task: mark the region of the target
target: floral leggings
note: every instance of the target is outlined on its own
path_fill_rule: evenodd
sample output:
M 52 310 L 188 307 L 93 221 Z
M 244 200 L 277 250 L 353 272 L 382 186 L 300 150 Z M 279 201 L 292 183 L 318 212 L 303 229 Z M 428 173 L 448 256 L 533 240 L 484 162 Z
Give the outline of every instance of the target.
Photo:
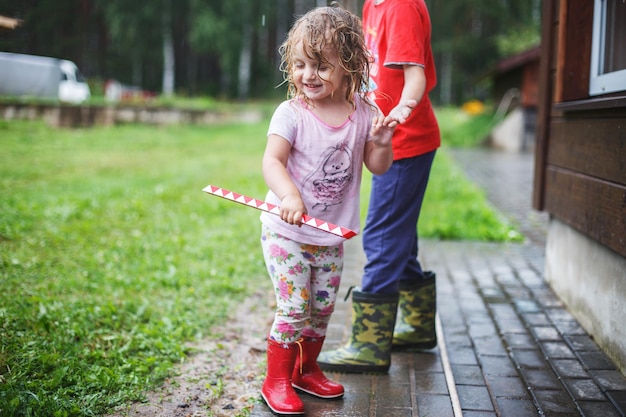
M 275 289 L 276 305 L 275 317 L 269 335 L 272 340 L 283 343 L 293 343 L 303 336 L 312 337 L 324 337 L 334 308 L 343 269 L 343 244 L 332 246 L 319 246 L 302 244 L 284 237 L 263 226 L 261 241 L 266 265 Z

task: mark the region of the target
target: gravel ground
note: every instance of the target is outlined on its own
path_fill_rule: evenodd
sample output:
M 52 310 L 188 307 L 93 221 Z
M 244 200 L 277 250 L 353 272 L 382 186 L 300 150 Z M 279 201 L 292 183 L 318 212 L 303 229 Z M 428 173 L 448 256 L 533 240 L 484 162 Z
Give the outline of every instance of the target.
M 177 367 L 174 377 L 167 379 L 159 390 L 149 393 L 145 402 L 133 404 L 107 417 L 208 417 L 245 416 L 260 398 L 260 389 L 265 373 L 266 335 L 273 319 L 274 306 L 272 293 L 259 292 L 248 298 L 233 321 L 220 328 L 214 329 L 214 334 L 221 334 L 223 337 L 203 341 L 190 346 L 196 352 L 191 354 L 186 362 Z

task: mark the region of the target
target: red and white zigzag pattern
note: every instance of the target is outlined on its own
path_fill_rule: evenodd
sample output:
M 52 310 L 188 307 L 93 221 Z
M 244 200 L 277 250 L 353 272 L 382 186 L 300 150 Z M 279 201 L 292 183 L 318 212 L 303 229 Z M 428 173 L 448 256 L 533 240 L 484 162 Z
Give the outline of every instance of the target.
M 209 194 L 224 198 L 247 206 L 278 215 L 279 213 L 279 207 L 261 200 L 260 200 L 222 188 L 211 185 L 209 185 L 202 189 Z M 332 234 L 348 239 L 354 237 L 357 233 L 349 229 L 338 226 L 332 223 L 328 222 L 307 215 L 303 215 L 303 224 L 307 225 Z

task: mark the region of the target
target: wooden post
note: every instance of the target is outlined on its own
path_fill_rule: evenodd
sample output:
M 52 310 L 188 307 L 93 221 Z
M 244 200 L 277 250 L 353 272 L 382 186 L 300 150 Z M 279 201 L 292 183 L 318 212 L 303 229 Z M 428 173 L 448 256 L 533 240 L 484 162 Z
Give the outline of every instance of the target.
M 555 26 L 557 15 L 557 6 L 560 0 L 544 0 L 542 12 L 541 55 L 539 81 L 539 95 L 535 149 L 534 181 L 533 190 L 533 208 L 540 211 L 544 210 L 545 202 L 545 181 L 548 145 L 550 133 L 550 124 L 553 99 L 553 61 L 555 45 Z

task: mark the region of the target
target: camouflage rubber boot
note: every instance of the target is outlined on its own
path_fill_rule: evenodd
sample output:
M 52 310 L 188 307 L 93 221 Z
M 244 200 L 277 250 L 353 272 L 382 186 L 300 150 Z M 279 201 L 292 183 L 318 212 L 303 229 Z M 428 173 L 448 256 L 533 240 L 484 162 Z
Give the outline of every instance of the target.
M 431 349 L 437 346 L 437 339 L 435 327 L 436 303 L 436 291 L 435 274 L 430 271 L 425 271 L 425 279 L 415 284 L 408 286 L 401 285 L 399 291 L 399 313 L 394 332 L 393 341 L 393 350 L 424 350 Z
M 352 292 L 352 332 L 347 344 L 337 350 L 322 352 L 318 358 L 318 363 L 323 370 L 336 372 L 359 373 L 368 373 L 383 374 L 387 373 L 391 362 L 391 346 L 398 302 L 398 295 L 381 295 L 356 291 Z

